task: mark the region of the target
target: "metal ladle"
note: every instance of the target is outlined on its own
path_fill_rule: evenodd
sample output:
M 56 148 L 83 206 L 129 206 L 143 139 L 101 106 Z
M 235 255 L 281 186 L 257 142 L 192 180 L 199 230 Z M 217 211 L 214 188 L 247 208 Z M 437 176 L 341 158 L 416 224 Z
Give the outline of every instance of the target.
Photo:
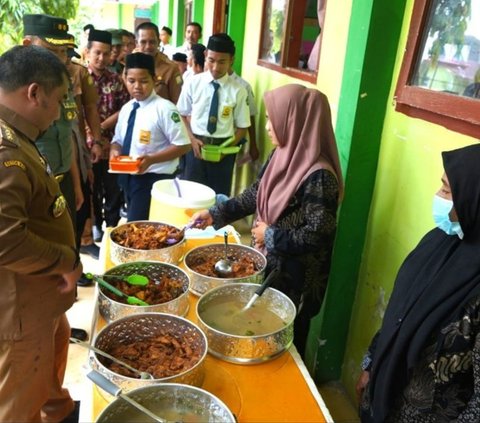
M 148 372 L 144 372 L 137 369 L 109 354 L 87 343 L 76 338 L 70 337 L 70 341 L 79 345 L 96 353 L 105 357 L 135 373 L 140 375 L 140 379 L 145 380 L 151 380 L 155 379 L 153 375 Z
M 98 386 L 110 394 L 123 400 L 127 402 L 134 407 L 155 421 L 161 423 L 165 423 L 168 421 L 157 415 L 150 410 L 127 395 L 122 392 L 122 389 L 106 378 L 101 374 L 94 370 L 93 370 L 86 375 L 91 380 Z
M 225 249 L 224 258 L 220 260 L 215 263 L 215 271 L 219 274 L 225 276 L 226 276 L 232 273 L 232 265 L 230 261 L 227 254 L 228 252 L 228 234 L 225 230 L 224 235 L 224 239 Z

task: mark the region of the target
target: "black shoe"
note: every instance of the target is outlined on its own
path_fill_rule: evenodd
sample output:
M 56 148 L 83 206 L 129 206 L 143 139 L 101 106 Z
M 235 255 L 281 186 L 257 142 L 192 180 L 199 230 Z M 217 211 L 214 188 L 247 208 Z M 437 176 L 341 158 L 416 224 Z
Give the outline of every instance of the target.
M 71 337 L 83 341 L 87 341 L 88 339 L 88 334 L 85 330 L 78 328 L 71 328 Z
M 80 253 L 84 254 L 88 254 L 91 257 L 97 260 L 99 259 L 99 252 L 100 250 L 98 246 L 94 244 L 89 244 L 91 245 L 81 246 L 80 249 Z
M 93 281 L 87 277 L 85 273 L 82 273 L 82 274 L 78 281 L 77 279 L 76 285 L 80 287 L 87 287 L 92 285 Z
M 104 233 L 102 229 L 96 226 L 93 226 L 92 230 L 94 242 L 101 242 L 102 238 Z

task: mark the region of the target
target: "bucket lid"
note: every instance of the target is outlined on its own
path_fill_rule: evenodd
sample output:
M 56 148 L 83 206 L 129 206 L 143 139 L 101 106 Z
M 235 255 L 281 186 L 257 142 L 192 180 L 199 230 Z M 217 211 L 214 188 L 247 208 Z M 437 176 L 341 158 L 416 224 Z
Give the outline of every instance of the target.
M 215 192 L 208 186 L 195 182 L 183 180 L 177 180 L 180 189 L 181 197 L 179 195 L 177 188 L 173 179 L 166 179 L 155 182 L 152 187 L 151 194 L 152 198 L 160 202 L 173 206 L 181 208 L 208 208 L 215 204 Z

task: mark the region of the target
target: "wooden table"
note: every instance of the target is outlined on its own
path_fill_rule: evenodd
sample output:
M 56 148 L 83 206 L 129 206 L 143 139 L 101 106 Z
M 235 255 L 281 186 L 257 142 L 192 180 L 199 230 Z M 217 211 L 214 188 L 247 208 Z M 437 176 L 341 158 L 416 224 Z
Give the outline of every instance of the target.
M 275 359 L 264 363 L 252 365 L 243 365 L 228 363 L 207 354 L 205 364 L 205 378 L 202 388 L 210 392 L 222 400 L 236 416 L 239 422 L 333 422 L 327 408 L 296 349 L 292 346 L 289 350 Z M 108 404 L 104 396 L 99 393 L 98 388 L 93 387 L 93 400 L 91 414 L 93 421 Z M 186 251 L 203 244 L 222 242 L 220 237 L 208 239 L 191 239 L 186 242 Z M 102 245 L 101 256 L 107 269 L 113 266 L 109 258 L 108 234 L 102 238 L 107 241 Z M 190 306 L 187 318 L 196 323 L 195 307 L 198 299 L 195 295 L 190 294 Z M 95 326 L 91 333 L 97 333 L 105 324 L 102 317 L 95 318 Z M 231 234 L 231 242 L 239 242 L 238 238 Z

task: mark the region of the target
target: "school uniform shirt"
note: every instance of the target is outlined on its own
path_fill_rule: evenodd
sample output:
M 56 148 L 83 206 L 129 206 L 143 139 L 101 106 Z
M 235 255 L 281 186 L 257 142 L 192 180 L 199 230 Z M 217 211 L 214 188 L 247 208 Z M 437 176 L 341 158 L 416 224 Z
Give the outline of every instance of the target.
M 210 137 L 219 138 L 224 138 L 233 136 L 236 128 L 248 128 L 250 125 L 250 112 L 248 104 L 247 90 L 227 74 L 215 81 L 221 86 L 218 91 L 219 99 L 218 118 L 216 130 L 212 135 L 208 132 L 207 127 L 212 97 L 214 92 L 214 87 L 211 83 L 214 79 L 209 70 L 189 78 L 183 89 L 177 105 L 180 114 L 184 116 L 191 116 L 190 124 L 193 134 Z
M 234 80 L 244 87 L 247 91 L 248 97 L 248 104 L 250 112 L 250 116 L 256 116 L 258 112 L 253 91 L 251 86 L 248 81 L 247 81 L 234 72 L 230 75 L 230 78 Z
M 160 43 L 160 52 L 161 52 L 167 56 L 171 61 L 172 59 L 173 54 L 175 54 L 176 50 L 176 48 L 170 44 L 166 44 Z
M 137 109 L 130 151 L 130 156 L 135 157 L 156 153 L 172 145 L 180 146 L 190 144 L 188 133 L 175 105 L 171 102 L 158 96 L 153 89 L 151 95 L 145 100 L 139 101 L 140 107 Z M 128 120 L 133 107 L 133 103 L 137 101 L 132 99 L 121 108 L 112 143 L 115 142 L 123 146 L 123 141 L 127 130 Z M 178 165 L 178 159 L 174 159 L 166 162 L 156 163 L 147 168 L 146 173 L 173 174 Z

